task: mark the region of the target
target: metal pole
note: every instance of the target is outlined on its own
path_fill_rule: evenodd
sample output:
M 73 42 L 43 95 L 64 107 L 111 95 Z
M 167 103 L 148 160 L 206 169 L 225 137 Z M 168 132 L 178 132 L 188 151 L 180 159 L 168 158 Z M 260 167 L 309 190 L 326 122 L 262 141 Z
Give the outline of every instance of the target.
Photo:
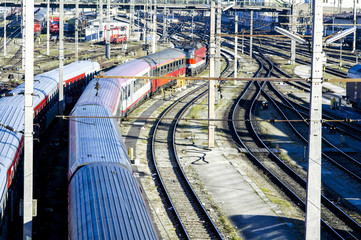
M 167 12 L 166 7 L 164 7 L 163 14 L 163 41 L 166 42 L 167 40 Z
M 147 35 L 146 37 L 147 33 L 147 11 L 146 11 L 148 3 L 148 0 L 147 0 L 146 4 L 144 6 L 144 15 L 143 22 L 144 20 L 143 27 L 143 37 L 144 43 L 146 46 L 147 42 Z
M 49 57 L 50 51 L 50 16 L 49 12 L 50 8 L 50 0 L 47 0 L 47 17 L 46 15 L 47 23 L 47 54 Z
M 354 0 L 353 3 L 354 7 L 353 5 L 353 21 L 355 28 L 356 26 L 357 21 L 356 10 L 356 0 Z M 356 30 L 353 34 L 353 48 L 352 52 L 354 53 L 356 49 L 356 37 L 357 27 Z
M 245 31 L 243 29 L 242 31 L 242 42 L 241 51 L 243 55 L 244 53 L 244 35 Z
M 154 5 L 153 20 L 153 24 L 152 41 L 152 53 L 155 53 L 156 51 L 156 45 L 157 29 L 157 7 L 156 3 L 157 4 L 156 0 L 155 0 Z
M 64 97 L 63 76 L 64 56 L 64 6 L 64 0 L 60 0 L 59 7 L 59 57 L 59 100 L 58 105 L 59 109 L 59 115 L 63 115 L 63 107 Z M 62 121 L 60 121 L 60 132 L 62 128 Z
M 238 31 L 238 14 L 236 10 L 235 15 L 235 33 L 236 37 L 235 35 L 234 47 L 235 45 L 234 50 L 234 78 L 237 78 L 237 65 L 238 61 L 237 63 L 238 55 L 238 35 L 237 37 Z M 237 82 L 238 81 L 234 81 L 235 85 Z
M 208 119 L 209 117 L 208 125 L 209 123 L 208 131 L 209 129 L 208 136 L 208 145 L 209 149 L 214 147 L 215 127 L 213 119 L 215 118 L 214 105 L 215 100 L 214 85 L 214 80 L 210 80 L 209 83 L 208 104 Z M 215 77 L 215 68 L 214 64 L 215 50 L 215 3 L 213 0 L 211 3 L 210 30 L 210 67 L 209 76 L 210 78 Z
M 100 13 L 99 18 L 99 36 L 102 41 L 103 36 L 104 38 L 104 33 L 103 18 L 103 0 L 99 0 L 99 15 Z
M 133 37 L 134 27 L 135 29 L 134 23 L 134 19 L 135 5 L 134 0 L 130 0 L 130 8 L 129 15 L 130 13 L 129 18 L 130 18 L 129 29 L 129 36 L 126 37 L 130 38 L 132 35 Z
M 339 62 L 339 66 L 342 67 L 342 50 L 343 40 L 340 40 L 340 51 Z
M 192 20 L 191 27 L 191 37 L 193 40 L 193 36 L 194 22 L 194 10 L 192 10 L 191 13 Z
M 7 43 L 5 42 L 7 42 L 6 38 L 7 30 L 6 32 L 7 27 L 6 20 L 7 11 L 6 4 L 6 0 L 5 0 L 5 4 L 4 15 L 4 35 L 3 39 L 4 43 L 4 57 L 8 56 L 7 55 L 7 51 L 6 47 Z
M 111 55 L 110 57 L 110 0 L 107 0 L 107 21 L 106 38 L 106 58 L 110 59 Z
M 27 0 L 26 3 L 24 23 L 25 25 L 25 50 L 25 88 L 24 97 L 25 95 L 24 114 L 24 188 L 23 192 L 24 196 L 23 203 L 23 239 L 25 240 L 32 239 L 33 210 L 33 115 L 34 111 L 33 104 L 33 88 L 34 66 L 33 68 L 34 60 L 34 0 Z
M 79 38 L 78 40 L 79 35 L 78 28 L 79 28 L 78 24 L 79 18 L 79 0 L 76 0 L 75 11 L 75 61 L 78 61 L 79 56 L 78 55 L 78 46 Z
M 217 35 L 215 39 L 216 41 L 216 47 L 215 66 L 215 77 L 219 77 L 220 75 L 221 64 L 220 60 L 221 56 L 220 50 L 221 44 L 221 36 L 220 38 L 221 30 L 221 20 L 222 14 L 221 1 L 219 0 L 217 2 L 217 23 L 216 27 L 217 27 L 216 31 Z
M 25 20 L 26 12 L 25 14 L 26 8 L 26 1 L 22 1 L 22 26 L 21 30 L 22 34 L 22 68 L 24 71 L 25 67 L 25 48 L 26 48 L 25 44 L 25 40 L 26 34 L 24 28 L 25 30 Z M 34 14 L 33 12 L 32 14 Z
M 309 129 L 308 160 L 307 189 L 305 227 L 305 236 L 306 240 L 316 240 L 320 239 L 321 199 L 321 155 L 322 119 L 322 89 L 323 67 L 322 41 L 323 35 L 323 4 L 322 0 L 313 0 L 313 15 L 312 48 L 313 52 L 312 56 L 311 77 L 310 109 L 310 124 Z
M 251 57 L 252 57 L 252 53 L 253 41 L 253 36 L 252 38 L 253 32 L 253 11 L 251 11 L 250 22 L 250 54 L 249 52 L 250 56 Z
M 295 12 L 295 0 L 292 1 L 291 14 L 290 18 L 291 28 L 291 32 L 294 33 L 296 32 L 296 25 L 294 24 L 295 22 L 295 16 L 294 18 Z M 291 39 L 291 55 L 290 64 L 293 65 L 295 64 L 296 54 L 296 41 L 293 39 Z

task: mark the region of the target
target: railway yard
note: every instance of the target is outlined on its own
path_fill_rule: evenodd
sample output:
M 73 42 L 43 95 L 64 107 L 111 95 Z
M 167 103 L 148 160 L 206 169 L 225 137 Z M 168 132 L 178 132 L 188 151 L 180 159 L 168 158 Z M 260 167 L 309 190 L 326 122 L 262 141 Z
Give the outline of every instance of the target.
M 33 219 L 33 239 L 263 239 L 304 239 L 306 210 L 311 84 L 305 81 L 256 81 L 251 79 L 280 78 L 310 78 L 312 53 L 307 44 L 297 45 L 295 64 L 290 64 L 291 40 L 274 36 L 274 31 L 253 30 L 254 38 L 239 37 L 236 60 L 234 36 L 223 36 L 220 45 L 220 79 L 215 86 L 215 147 L 208 147 L 209 133 L 209 81 L 183 79 L 184 76 L 210 77 L 210 51 L 209 40 L 210 16 L 204 13 L 175 10 L 171 22 L 164 28 L 165 21 L 158 19 L 156 52 L 152 54 L 151 47 L 139 37 L 120 44 L 110 43 L 111 58 L 106 58 L 104 40 L 86 41 L 85 33 L 79 42 L 79 63 L 75 63 L 74 36 L 66 33 L 64 44 L 65 65 L 70 65 L 64 69 L 66 105 L 64 115 L 57 117 L 57 104 L 52 104 L 58 97 L 57 91 L 45 94 L 47 106 L 34 108 L 34 123 L 39 123 L 40 129 L 35 129 L 34 156 L 34 197 L 37 201 L 37 212 Z M 327 57 L 323 72 L 322 105 L 322 136 L 321 239 L 361 239 L 361 113 L 347 97 L 346 82 L 330 83 L 326 79 L 347 78 L 349 70 L 358 63 L 358 58 L 349 47 L 335 43 L 323 47 Z M 0 44 L 0 131 L 17 137 L 20 150 L 22 146 L 22 134 L 5 115 L 10 112 L 6 94 L 20 91 L 24 78 L 20 29 L 10 27 L 7 31 L 6 57 L 4 53 L 4 37 Z M 19 215 L 23 189 L 23 164 L 18 149 L 10 170 L 17 168 L 12 179 L 0 182 L 7 189 L 5 200 L 1 200 L 2 224 L 0 239 L 21 239 L 23 218 Z M 49 56 L 47 50 L 46 32 L 34 36 L 34 74 L 41 93 L 42 76 L 57 80 L 59 45 L 57 34 L 51 35 Z M 134 28 L 140 31 L 148 26 L 146 13 L 138 10 Z M 232 22 L 222 22 L 222 33 L 234 34 L 234 13 L 227 15 Z M 158 79 L 147 80 L 144 76 L 162 76 L 179 78 L 175 80 Z M 76 66 L 91 65 L 93 69 L 82 72 Z M 8 17 L 7 22 L 16 21 L 16 14 Z M 0 38 L 4 31 L 4 20 L 0 25 Z M 232 81 L 234 76 L 251 80 Z M 242 34 L 250 34 L 249 29 L 243 26 Z M 135 76 L 130 79 L 110 76 Z M 4 142 L 10 136 L 0 135 Z M 6 147 L 0 145 L 1 155 Z M 106 78 L 94 78 L 95 74 Z M 16 126 L 23 124 L 19 119 Z

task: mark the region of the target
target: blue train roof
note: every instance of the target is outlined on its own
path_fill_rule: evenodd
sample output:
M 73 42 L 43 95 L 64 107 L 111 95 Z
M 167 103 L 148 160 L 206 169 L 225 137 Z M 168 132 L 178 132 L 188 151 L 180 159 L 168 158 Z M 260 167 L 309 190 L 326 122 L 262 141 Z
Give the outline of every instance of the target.
M 352 78 L 361 78 L 361 64 L 356 64 L 358 65 L 355 65 L 349 69 L 347 76 L 347 77 Z
M 157 239 L 155 232 L 139 189 L 137 182 L 129 171 L 120 165 L 114 164 L 91 164 L 83 167 L 75 174 L 69 185 L 69 239 L 146 239 L 148 240 Z
M 116 163 L 124 166 L 131 172 L 131 168 L 127 153 L 118 126 L 116 119 L 112 118 L 98 118 L 101 117 L 111 117 L 113 116 L 106 107 L 98 105 L 87 105 L 73 108 L 72 116 L 83 116 L 83 118 L 75 118 L 69 122 L 69 177 L 81 166 L 92 163 Z

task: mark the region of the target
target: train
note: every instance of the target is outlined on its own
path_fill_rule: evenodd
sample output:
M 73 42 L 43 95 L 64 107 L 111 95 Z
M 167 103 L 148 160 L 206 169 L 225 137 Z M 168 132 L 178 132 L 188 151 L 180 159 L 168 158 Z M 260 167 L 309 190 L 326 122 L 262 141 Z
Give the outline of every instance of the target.
M 59 32 L 59 17 L 50 17 L 50 32 L 53 34 L 58 34 Z
M 164 50 L 150 55 L 129 61 L 114 68 L 102 74 L 102 78 L 95 79 L 90 82 L 71 112 L 69 117 L 77 120 L 69 122 L 69 162 L 68 177 L 69 181 L 68 196 L 68 219 L 69 239 L 103 239 L 107 238 L 120 239 L 158 239 L 139 187 L 133 176 L 133 172 L 119 128 L 117 118 L 127 116 L 132 109 L 145 99 L 150 97 L 161 89 L 177 84 L 177 80 L 157 79 L 156 76 L 165 76 L 178 77 L 185 76 L 187 67 L 194 69 L 201 66 L 198 62 L 190 61 L 187 65 L 187 54 L 181 49 L 174 48 Z M 138 78 L 121 78 L 121 76 L 133 76 Z M 156 78 L 151 80 L 142 77 L 152 76 Z M 198 58 L 196 51 L 192 58 Z
M 36 8 L 34 11 L 34 34 L 37 35 L 41 34 L 41 32 L 45 30 L 46 22 L 46 17 L 47 9 L 45 8 Z M 20 18 L 17 20 L 12 21 L 8 24 L 8 28 L 15 29 L 17 29 L 21 27 L 22 21 Z
M 179 45 L 176 47 L 181 49 L 185 52 L 186 56 L 186 61 L 187 75 L 192 76 L 197 74 L 204 70 L 207 64 L 206 60 L 207 50 L 206 45 L 201 42 L 197 41 L 187 41 L 183 42 Z
M 361 83 L 355 82 L 347 82 L 346 85 L 346 100 L 353 105 L 351 106 L 357 109 L 361 109 Z M 352 67 L 348 70 L 347 77 L 350 78 L 361 78 L 361 64 L 357 64 Z
M 1 224 L 3 223 L 9 192 L 12 192 L 12 183 L 20 160 L 23 147 L 24 117 L 24 94 L 25 85 L 23 83 L 11 91 L 1 96 L 0 101 L 0 193 L 0 204 Z M 45 129 L 52 121 L 58 112 L 58 93 L 59 71 L 57 69 L 34 76 L 34 95 L 33 99 L 34 111 L 34 123 L 38 123 L 41 129 Z M 70 92 L 75 95 L 80 93 L 85 86 L 100 70 L 100 66 L 97 62 L 89 61 L 79 61 L 65 66 L 63 71 L 64 81 L 64 92 L 69 93 Z M 70 97 L 65 99 L 70 105 Z M 73 96 L 72 100 L 77 100 Z
M 127 41 L 127 36 L 129 33 L 129 31 L 127 31 L 127 26 L 111 26 L 110 29 L 110 42 L 115 44 L 124 43 Z M 106 27 L 108 26 L 104 26 L 104 33 L 103 42 L 106 43 Z
M 133 238 L 142 239 L 156 239 L 155 231 L 148 215 L 146 207 L 132 172 L 121 135 L 115 119 L 96 119 L 89 125 L 90 129 L 83 128 L 89 124 L 82 124 L 78 121 L 70 121 L 69 126 L 70 145 L 69 160 L 69 230 L 69 238 L 76 239 L 86 233 L 78 229 L 83 228 L 99 227 L 99 219 L 87 214 L 93 220 L 92 224 L 85 226 L 81 223 L 83 216 L 77 215 L 86 208 L 84 213 L 88 213 L 89 199 L 80 195 L 85 184 L 77 184 L 91 175 L 91 185 L 99 183 L 96 177 L 101 177 L 104 184 L 102 190 L 117 187 L 116 191 L 121 195 L 114 196 L 112 192 L 103 192 L 109 199 L 121 199 L 123 204 L 114 203 L 114 214 L 125 214 L 131 218 L 126 222 L 116 222 L 116 216 L 112 215 L 115 229 L 126 226 L 126 233 L 130 229 L 138 229 Z M 91 116 L 125 116 L 142 101 L 164 88 L 176 84 L 176 80 L 156 79 L 115 79 L 111 78 L 90 80 L 101 71 L 99 63 L 92 61 L 78 61 L 65 66 L 63 71 L 64 81 L 64 109 L 74 106 L 72 114 L 76 116 L 87 114 Z M 13 189 L 13 180 L 22 155 L 24 126 L 24 83 L 9 92 L 0 95 L 0 160 L 0 216 L 2 225 L 6 212 L 9 194 Z M 104 73 L 110 76 L 186 76 L 186 53 L 180 49 L 167 49 L 160 52 L 133 60 L 127 62 Z M 59 70 L 56 69 L 34 76 L 34 122 L 42 129 L 47 129 L 58 112 L 58 92 Z M 89 192 L 94 190 L 94 195 L 98 189 L 83 189 Z M 108 230 L 98 229 L 100 233 Z M 142 230 L 145 235 L 138 235 Z M 75 106 L 73 104 L 79 98 Z M 113 158 L 110 162 L 108 157 Z M 104 212 L 99 208 L 100 213 Z
M 35 13 L 34 18 L 34 34 L 40 34 L 44 29 L 45 24 L 46 26 L 46 20 L 47 8 L 41 8 Z

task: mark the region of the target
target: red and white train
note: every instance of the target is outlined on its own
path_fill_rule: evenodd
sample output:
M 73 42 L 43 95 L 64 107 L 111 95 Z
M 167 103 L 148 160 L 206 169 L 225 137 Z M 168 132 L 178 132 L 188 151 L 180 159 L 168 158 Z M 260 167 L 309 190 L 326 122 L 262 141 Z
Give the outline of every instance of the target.
M 193 76 L 203 71 L 206 66 L 207 60 L 206 62 L 207 56 L 207 49 L 205 45 L 203 43 L 194 41 L 187 41 L 189 42 L 184 42 L 180 45 L 177 47 L 184 51 L 186 55 L 186 61 L 187 75 L 189 76 Z
M 24 82 L 9 93 L 2 95 L 0 99 L 0 190 L 0 208 L 1 220 L 3 220 L 8 196 L 23 147 L 24 115 Z M 38 75 L 34 77 L 34 95 L 33 99 L 34 111 L 34 122 L 39 123 L 41 129 L 45 129 L 55 117 L 58 112 L 58 93 L 59 71 L 57 69 Z M 89 61 L 80 61 L 68 65 L 64 67 L 64 83 L 65 91 L 69 97 L 69 92 L 75 95 L 80 94 L 87 83 L 100 71 L 100 67 L 97 62 Z
M 41 8 L 35 13 L 34 18 L 34 34 L 40 34 L 46 24 L 46 18 L 47 8 Z
M 143 100 L 161 89 L 171 85 L 176 84 L 176 80 L 156 79 L 140 79 L 106 78 L 89 81 L 100 71 L 99 63 L 91 61 L 80 61 L 64 66 L 64 89 L 65 96 L 64 103 L 70 103 L 78 98 L 82 94 L 75 108 L 84 111 L 93 109 L 92 114 L 101 114 L 101 112 L 107 112 L 113 116 L 125 116 L 138 104 Z M 24 116 L 24 83 L 8 94 L 0 96 L 0 145 L 0 217 L 2 221 L 5 212 L 8 194 L 12 187 L 12 182 L 21 154 L 23 146 Z M 186 53 L 180 49 L 168 49 L 151 55 L 130 61 L 108 71 L 103 75 L 116 76 L 186 76 Z M 41 129 L 47 128 L 58 112 L 58 91 L 59 73 L 57 69 L 34 76 L 34 122 L 39 124 Z M 75 144 L 70 145 L 71 152 L 69 154 L 69 179 L 77 179 L 76 174 L 83 172 L 79 168 L 91 163 L 100 163 L 106 161 L 105 157 L 97 158 L 96 151 L 102 151 L 98 145 L 90 144 L 92 137 L 86 138 L 77 137 L 87 133 L 70 131 L 82 129 L 83 127 L 70 125 L 69 136 L 75 138 L 69 141 Z M 123 158 L 123 169 L 117 165 L 113 168 L 125 173 L 129 178 L 131 174 L 125 172 L 131 170 Z M 77 217 L 73 211 L 69 216 L 73 216 L 70 224 L 74 224 L 70 229 L 74 229 L 78 226 L 87 227 L 91 226 L 76 225 Z M 111 143 L 104 139 L 100 139 L 102 148 Z M 69 198 L 76 194 L 82 191 L 69 191 Z M 112 122 L 109 130 L 119 131 Z M 101 106 L 105 109 L 97 113 L 96 107 L 91 106 Z M 115 139 L 121 139 L 120 133 L 114 132 Z M 74 189 L 81 189 L 81 186 L 70 185 L 75 182 L 68 185 Z M 89 151 L 86 158 L 76 154 L 83 153 Z M 97 132 L 102 133 L 101 124 L 97 126 Z M 124 154 L 124 145 L 121 140 L 117 146 L 122 146 Z M 79 121 L 71 121 L 70 124 L 77 125 Z M 188 67 L 193 67 L 191 60 Z M 155 238 L 151 230 L 150 235 Z M 94 166 L 100 169 L 101 165 Z M 139 193 L 136 198 L 139 200 Z M 148 225 L 150 230 L 152 225 Z M 76 204 L 81 202 L 72 202 Z
M 127 31 L 127 26 L 111 26 L 110 29 L 110 42 L 115 44 L 124 43 L 127 41 L 127 38 L 129 31 Z M 103 34 L 104 38 L 104 44 L 106 41 L 106 27 L 105 25 Z
M 158 76 L 170 76 L 174 77 L 185 76 L 186 70 L 186 54 L 180 49 L 168 49 L 151 55 L 129 61 L 104 73 L 109 78 L 101 78 L 92 80 L 87 87 L 72 111 L 71 116 L 79 116 L 76 121 L 69 121 L 69 167 L 68 171 L 69 185 L 68 192 L 69 212 L 68 219 L 69 239 L 82 239 L 93 238 L 104 239 L 111 235 L 115 239 L 158 239 L 142 198 L 140 190 L 135 180 L 124 143 L 115 117 L 126 116 L 136 105 L 149 96 L 163 88 L 175 84 L 177 80 L 157 79 Z M 138 78 L 122 78 L 121 76 L 133 76 Z M 189 61 L 188 67 L 193 67 L 193 62 Z M 156 79 L 141 78 L 150 76 Z M 198 58 L 196 52 L 194 58 Z

